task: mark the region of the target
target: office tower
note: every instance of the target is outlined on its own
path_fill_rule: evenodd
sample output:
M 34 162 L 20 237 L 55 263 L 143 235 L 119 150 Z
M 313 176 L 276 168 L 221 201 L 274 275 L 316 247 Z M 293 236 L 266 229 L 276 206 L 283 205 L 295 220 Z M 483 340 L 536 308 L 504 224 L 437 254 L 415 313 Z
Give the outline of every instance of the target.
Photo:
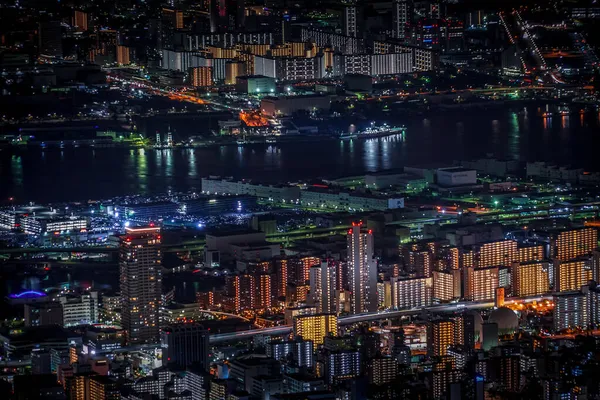
M 394 0 L 392 4 L 393 22 L 393 34 L 395 38 L 400 39 L 409 39 L 414 10 L 414 6 L 412 0 Z
M 24 304 L 24 322 L 26 327 L 32 326 L 57 325 L 63 325 L 63 316 L 62 307 L 59 302 L 46 302 L 44 303 L 40 303 Z
M 184 367 L 196 364 L 199 368 L 208 369 L 209 365 L 208 359 L 209 343 L 209 332 L 203 328 L 200 324 L 194 323 L 181 323 L 168 326 L 161 331 L 161 346 L 163 350 L 163 360 L 166 364 Z
M 481 332 L 482 338 L 482 348 L 484 351 L 488 351 L 492 348 L 498 346 L 498 334 L 499 336 L 498 328 L 498 324 L 493 322 L 487 322 L 482 324 L 482 328 Z
M 62 58 L 63 54 L 62 41 L 62 33 L 60 21 L 50 21 L 46 22 L 40 22 L 38 27 L 39 45 L 38 51 L 41 56 L 56 58 Z
M 328 384 L 332 385 L 342 380 L 351 379 L 360 376 L 362 371 L 361 367 L 362 363 L 362 358 L 359 351 L 345 350 L 338 351 L 333 351 L 329 352 L 324 356 L 325 360 L 325 374 L 324 374 Z
M 356 4 L 347 4 L 343 6 L 342 19 L 342 31 L 344 35 L 354 37 L 358 37 L 358 26 L 359 10 Z
M 518 297 L 534 296 L 543 294 L 549 291 L 549 264 L 546 262 L 529 262 L 523 263 L 515 262 L 511 268 L 512 290 L 513 296 Z
M 498 286 L 499 279 L 498 278 L 498 267 L 478 268 L 469 267 L 465 269 L 465 299 L 473 301 L 478 301 L 493 300 L 495 297 L 495 290 Z
M 455 332 L 454 321 L 447 319 L 441 319 L 439 320 L 435 320 L 430 322 L 427 327 L 427 335 L 428 351 L 431 356 L 446 356 L 448 347 L 455 344 Z
M 589 255 L 592 251 L 597 249 L 598 245 L 598 231 L 594 228 L 581 228 L 583 229 L 578 229 L 553 233 L 550 237 L 550 258 L 560 260 L 571 260 L 584 255 Z
M 585 286 L 582 291 L 574 291 L 559 293 L 554 296 L 553 325 L 555 331 L 559 331 L 570 328 L 588 328 L 590 321 L 589 292 L 589 287 Z
M 122 326 L 126 331 L 129 343 L 144 342 L 156 342 L 159 338 L 159 309 L 162 289 L 161 260 L 161 252 L 160 248 L 161 238 L 159 227 L 137 227 L 135 228 L 126 228 L 125 233 L 120 239 L 119 263 L 120 267 L 120 287 L 122 299 Z
M 407 309 L 417 307 L 422 307 L 431 305 L 432 293 L 432 288 L 433 282 L 432 278 L 417 278 L 403 279 L 399 277 L 391 277 L 392 304 L 395 309 Z
M 376 312 L 378 307 L 377 300 L 377 262 L 374 257 L 374 250 L 373 235 L 371 231 L 365 232 L 361 232 L 362 222 L 354 223 L 347 236 L 348 262 L 347 264 L 349 271 L 350 288 L 353 296 L 352 305 L 352 313 L 356 314 L 366 312 Z
M 382 385 L 388 383 L 392 381 L 396 378 L 398 371 L 399 364 L 395 358 L 379 356 L 374 358 L 369 361 L 369 366 L 368 370 L 370 383 L 376 385 Z
M 451 271 L 433 271 L 433 298 L 442 301 L 449 301 L 455 298 L 460 297 L 460 293 L 455 293 L 455 287 L 454 280 L 455 274 Z
M 592 263 L 590 259 L 579 259 L 581 260 L 562 261 L 558 260 L 554 260 L 554 291 L 558 292 L 579 290 L 583 286 L 588 284 L 593 277 L 592 270 Z
M 295 336 L 302 337 L 302 339 L 311 341 L 318 345 L 323 343 L 326 336 L 331 335 L 336 336 L 338 331 L 337 316 L 333 314 L 318 314 L 314 315 L 303 315 L 297 316 L 294 320 L 294 327 L 293 331 Z
M 191 86 L 196 87 L 208 87 L 213 85 L 213 78 L 212 76 L 213 68 L 204 66 L 205 67 L 196 67 L 190 68 L 189 73 L 189 81 Z
M 64 295 L 59 297 L 59 301 L 62 307 L 63 321 L 62 325 L 66 327 L 96 323 L 98 322 L 98 292 L 91 292 L 78 296 L 72 296 Z
M 51 353 L 47 350 L 37 348 L 32 350 L 30 354 L 31 362 L 31 374 L 35 375 L 46 374 L 52 374 L 51 365 Z
M 266 346 L 266 354 L 267 356 L 279 361 L 292 361 L 295 366 L 312 368 L 314 362 L 313 358 L 314 352 L 314 344 L 312 341 L 299 338 L 291 341 L 271 341 Z
M 79 32 L 83 32 L 88 30 L 88 14 L 85 12 L 77 10 L 74 11 L 73 20 L 73 25 Z

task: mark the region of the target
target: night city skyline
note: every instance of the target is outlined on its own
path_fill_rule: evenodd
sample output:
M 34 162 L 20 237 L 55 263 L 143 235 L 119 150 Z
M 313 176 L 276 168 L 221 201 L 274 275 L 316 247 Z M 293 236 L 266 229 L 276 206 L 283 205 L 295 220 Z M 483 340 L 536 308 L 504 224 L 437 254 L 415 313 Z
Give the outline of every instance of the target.
M 502 399 L 577 400 L 600 399 L 600 239 L 600 162 L 596 152 L 600 145 L 600 5 L 588 0 L 113 0 L 6 0 L 0 8 L 0 400 L 269 400 Z

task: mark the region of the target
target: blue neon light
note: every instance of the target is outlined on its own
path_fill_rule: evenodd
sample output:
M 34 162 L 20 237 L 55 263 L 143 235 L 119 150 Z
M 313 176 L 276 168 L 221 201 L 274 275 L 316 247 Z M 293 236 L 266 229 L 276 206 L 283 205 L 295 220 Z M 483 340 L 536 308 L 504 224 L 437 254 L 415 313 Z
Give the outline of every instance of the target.
M 12 294 L 9 296 L 13 298 L 32 297 L 45 297 L 46 295 L 45 293 L 37 291 L 35 291 L 29 290 L 31 291 L 26 291 L 16 294 Z

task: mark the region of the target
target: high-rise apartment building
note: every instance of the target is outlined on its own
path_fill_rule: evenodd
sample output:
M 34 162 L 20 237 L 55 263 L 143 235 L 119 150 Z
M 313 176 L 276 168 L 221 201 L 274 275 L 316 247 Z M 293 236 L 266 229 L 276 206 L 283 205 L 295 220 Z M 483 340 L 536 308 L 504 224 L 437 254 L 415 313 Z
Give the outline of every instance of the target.
M 460 298 L 460 274 L 454 274 L 455 270 L 450 270 L 448 271 L 433 271 L 433 298 L 442 301 L 449 301 L 455 298 Z
M 414 10 L 414 6 L 412 0 L 394 0 L 392 4 L 393 34 L 396 39 L 409 39 Z
M 455 344 L 455 330 L 454 321 L 449 319 L 443 319 L 441 320 L 435 320 L 430 322 L 427 328 L 427 336 L 428 350 L 431 356 L 446 356 L 448 347 Z
M 511 268 L 512 292 L 513 296 L 518 297 L 523 297 L 539 295 L 543 294 L 549 291 L 549 263 L 545 262 L 525 262 L 523 263 L 515 262 Z
M 362 359 L 360 351 L 344 350 L 328 352 L 325 356 L 325 376 L 327 383 L 331 385 L 344 380 L 359 377 L 362 371 Z
M 347 243 L 348 257 L 347 264 L 349 272 L 350 288 L 353 296 L 352 303 L 352 311 L 354 314 L 377 311 L 378 306 L 377 299 L 377 262 L 374 256 L 374 243 L 372 231 L 362 232 L 362 222 L 358 223 L 354 223 L 347 236 Z
M 476 257 L 476 266 L 481 268 L 485 267 L 504 266 L 510 266 L 512 262 L 518 258 L 517 242 L 512 240 L 503 240 L 505 241 L 500 241 L 485 243 L 479 246 L 478 250 L 478 254 Z
M 571 260 L 581 256 L 588 255 L 598 247 L 598 231 L 594 228 L 584 228 L 552 233 L 550 234 L 550 258 L 560 260 Z
M 469 267 L 465 269 L 465 299 L 473 301 L 478 301 L 493 300 L 495 297 L 495 291 L 499 284 L 499 276 L 497 267 L 479 268 Z
M 554 270 L 554 291 L 558 292 L 579 290 L 583 286 L 588 284 L 593 278 L 592 267 L 592 263 L 591 259 L 578 259 L 580 260 L 563 261 L 555 260 L 553 264 Z
M 196 67 L 190 68 L 189 73 L 189 81 L 191 86 L 198 87 L 207 87 L 213 85 L 213 68 L 206 66 Z
M 414 278 L 404 279 L 397 277 L 391 278 L 392 305 L 397 309 L 408 309 L 416 307 L 422 307 L 431 305 L 432 295 L 432 290 L 433 282 L 432 278 Z
M 128 342 L 156 342 L 159 338 L 159 309 L 162 289 L 161 256 L 161 242 L 160 227 L 147 227 L 126 228 L 124 235 L 120 237 L 119 263 L 120 267 L 120 287 L 122 299 L 122 326 L 127 331 Z
M 359 9 L 355 3 L 344 5 L 342 13 L 342 26 L 343 34 L 347 36 L 356 37 L 358 36 L 359 24 Z
M 271 341 L 266 346 L 266 355 L 269 357 L 279 361 L 289 360 L 291 358 L 296 366 L 312 368 L 314 362 L 313 358 L 314 354 L 314 343 L 311 341 L 298 338 L 296 340 L 288 341 Z
M 587 287 L 582 291 L 578 290 L 568 292 L 558 293 L 554 296 L 553 325 L 554 331 L 559 331 L 570 328 L 588 328 L 590 321 L 590 313 L 588 297 L 589 291 Z
M 392 381 L 396 378 L 398 371 L 399 367 L 399 363 L 395 358 L 379 356 L 374 358 L 369 361 L 369 373 L 370 383 L 377 385 L 382 385 L 388 383 Z
M 310 287 L 311 299 L 313 303 L 316 306 L 319 313 L 337 313 L 338 304 L 337 297 L 337 283 L 338 265 L 334 262 L 329 262 L 329 260 L 324 260 L 318 265 L 311 267 L 310 272 Z
M 79 10 L 75 10 L 74 12 L 73 19 L 73 25 L 77 30 L 78 31 L 83 32 L 88 30 L 88 14 L 85 12 Z
M 295 336 L 301 337 L 304 341 L 311 341 L 318 345 L 323 343 L 326 336 L 331 335 L 336 336 L 338 332 L 338 327 L 337 316 L 333 314 L 318 314 L 314 315 L 300 315 L 294 318 L 294 327 L 293 331 Z

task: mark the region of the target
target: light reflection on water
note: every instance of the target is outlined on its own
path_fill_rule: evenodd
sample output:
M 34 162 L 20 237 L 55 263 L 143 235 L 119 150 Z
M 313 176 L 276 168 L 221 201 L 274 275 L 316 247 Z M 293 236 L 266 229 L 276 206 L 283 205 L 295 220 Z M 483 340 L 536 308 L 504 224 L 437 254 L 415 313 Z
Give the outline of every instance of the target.
M 598 114 L 594 112 L 579 116 L 544 118 L 533 108 L 520 108 L 513 110 L 447 112 L 407 122 L 406 136 L 399 135 L 361 140 L 329 140 L 319 141 L 169 150 L 108 148 L 78 148 L 22 150 L 14 154 L 7 150 L 0 151 L 0 198 L 14 197 L 25 201 L 34 200 L 42 202 L 107 198 L 119 195 L 156 193 L 171 190 L 188 190 L 201 188 L 201 178 L 210 175 L 230 176 L 271 182 L 362 174 L 373 171 L 399 168 L 407 164 L 450 163 L 455 160 L 480 158 L 491 152 L 497 157 L 526 161 L 548 160 L 559 163 L 580 165 L 588 169 L 600 171 L 600 161 L 593 152 L 600 144 Z

